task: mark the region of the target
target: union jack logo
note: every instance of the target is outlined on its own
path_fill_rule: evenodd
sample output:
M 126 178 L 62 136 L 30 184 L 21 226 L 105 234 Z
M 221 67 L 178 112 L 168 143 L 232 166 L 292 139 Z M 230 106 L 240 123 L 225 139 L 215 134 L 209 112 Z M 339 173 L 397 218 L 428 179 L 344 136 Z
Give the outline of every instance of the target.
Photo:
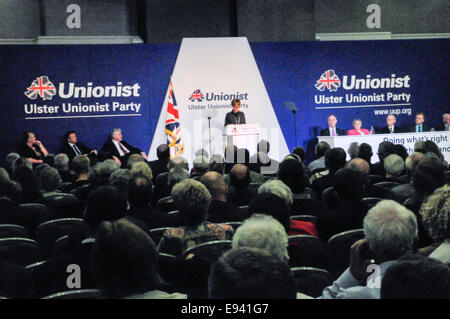
M 24 93 L 27 97 L 33 100 L 37 99 L 38 94 L 43 100 L 51 100 L 54 95 L 56 95 L 56 89 L 52 82 L 49 80 L 47 76 L 41 76 L 37 78 L 36 78 Z
M 330 92 L 337 91 L 337 89 L 341 86 L 339 77 L 335 74 L 334 70 L 328 70 L 322 74 L 319 80 L 318 79 L 315 85 L 315 87 L 320 91 L 324 91 L 326 87 Z
M 172 82 L 170 82 L 169 89 L 166 119 L 165 124 L 165 132 L 167 136 L 167 143 L 169 147 L 170 151 L 170 157 L 172 158 L 181 154 L 184 150 L 184 144 L 181 137 L 181 128 L 178 108 L 173 90 Z
M 194 102 L 194 101 L 201 102 L 202 102 L 204 98 L 204 94 L 202 93 L 200 89 L 198 89 L 194 91 L 189 98 L 189 101 Z

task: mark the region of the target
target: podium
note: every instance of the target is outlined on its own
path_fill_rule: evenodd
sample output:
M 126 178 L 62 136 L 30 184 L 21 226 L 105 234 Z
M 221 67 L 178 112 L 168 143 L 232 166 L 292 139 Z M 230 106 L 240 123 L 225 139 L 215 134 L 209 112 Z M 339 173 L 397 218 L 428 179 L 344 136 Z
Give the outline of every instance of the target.
M 234 145 L 240 148 L 245 148 L 249 150 L 250 154 L 255 154 L 257 151 L 257 144 L 259 141 L 259 132 L 260 128 L 259 124 L 230 124 L 225 127 L 224 138 L 226 146 Z

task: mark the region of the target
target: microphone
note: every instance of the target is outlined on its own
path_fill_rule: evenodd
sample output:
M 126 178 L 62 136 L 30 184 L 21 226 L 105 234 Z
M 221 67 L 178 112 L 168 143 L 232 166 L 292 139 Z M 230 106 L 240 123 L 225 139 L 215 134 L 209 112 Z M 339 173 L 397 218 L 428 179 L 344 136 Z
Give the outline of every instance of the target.
M 284 103 L 284 104 L 286 108 L 295 114 L 298 110 L 294 103 L 289 101 L 287 102 Z

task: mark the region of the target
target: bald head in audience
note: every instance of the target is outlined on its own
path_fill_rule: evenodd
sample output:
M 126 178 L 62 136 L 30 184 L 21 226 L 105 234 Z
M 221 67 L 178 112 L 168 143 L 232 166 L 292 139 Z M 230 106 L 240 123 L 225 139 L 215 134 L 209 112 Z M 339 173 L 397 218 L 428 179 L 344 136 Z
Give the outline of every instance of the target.
M 365 160 L 357 157 L 357 158 L 352 159 L 346 166 L 354 170 L 358 170 L 368 175 L 370 172 L 370 167 L 369 163 Z
M 234 165 L 230 172 L 230 185 L 231 185 L 237 188 L 243 188 L 247 187 L 250 183 L 250 174 L 249 170 L 247 166 L 242 164 L 237 164 L 235 165 Z
M 170 160 L 168 164 L 168 168 L 169 170 L 173 168 L 178 167 L 183 168 L 189 170 L 189 166 L 187 160 L 184 158 L 180 156 L 176 156 Z
M 213 200 L 226 201 L 226 196 L 228 189 L 223 177 L 218 173 L 214 171 L 211 171 L 206 173 L 201 177 L 200 182 L 207 188 L 211 195 Z

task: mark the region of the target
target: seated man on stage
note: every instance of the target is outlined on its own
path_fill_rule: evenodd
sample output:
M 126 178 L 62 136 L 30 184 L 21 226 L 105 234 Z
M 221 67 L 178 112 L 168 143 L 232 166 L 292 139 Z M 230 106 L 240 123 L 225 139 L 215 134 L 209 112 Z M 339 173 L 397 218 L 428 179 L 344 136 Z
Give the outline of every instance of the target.
M 422 112 L 420 112 L 416 114 L 415 120 L 415 124 L 409 126 L 408 132 L 426 132 L 430 131 L 430 129 L 428 125 L 424 124 L 425 118 L 424 113 Z
M 243 112 L 239 111 L 240 107 L 240 100 L 238 99 L 233 99 L 231 103 L 233 111 L 227 113 L 225 118 L 225 122 L 224 126 L 226 126 L 230 124 L 246 124 L 245 114 Z
M 320 135 L 323 136 L 333 136 L 346 135 L 345 131 L 336 127 L 337 121 L 337 119 L 334 115 L 330 115 L 328 118 L 327 123 L 328 121 L 328 128 L 323 130 L 321 130 Z
M 122 140 L 123 136 L 120 128 L 113 129 L 109 139 L 103 146 L 102 151 L 107 154 L 111 155 L 116 162 L 120 162 L 121 167 L 126 167 L 127 161 L 130 155 L 135 154 L 140 154 L 147 160 L 146 154 L 138 148 L 132 146 L 126 142 Z
M 450 131 L 450 114 L 448 113 L 444 113 L 442 119 L 443 119 L 443 123 L 439 124 L 435 129 L 437 131 Z
M 61 147 L 60 152 L 66 154 L 69 158 L 70 162 L 72 162 L 73 158 L 78 155 L 82 155 L 89 156 L 91 162 L 96 159 L 97 154 L 97 150 L 93 150 L 80 142 L 78 142 L 77 137 L 75 131 L 68 131 L 64 136 L 64 141 Z
M 386 117 L 386 124 L 387 126 L 383 128 L 378 132 L 381 134 L 389 134 L 398 133 L 402 132 L 400 128 L 395 126 L 396 122 L 396 116 L 391 114 Z
M 370 131 L 362 128 L 362 121 L 359 119 L 354 119 L 352 123 L 353 129 L 347 131 L 347 135 L 369 135 L 370 133 Z

